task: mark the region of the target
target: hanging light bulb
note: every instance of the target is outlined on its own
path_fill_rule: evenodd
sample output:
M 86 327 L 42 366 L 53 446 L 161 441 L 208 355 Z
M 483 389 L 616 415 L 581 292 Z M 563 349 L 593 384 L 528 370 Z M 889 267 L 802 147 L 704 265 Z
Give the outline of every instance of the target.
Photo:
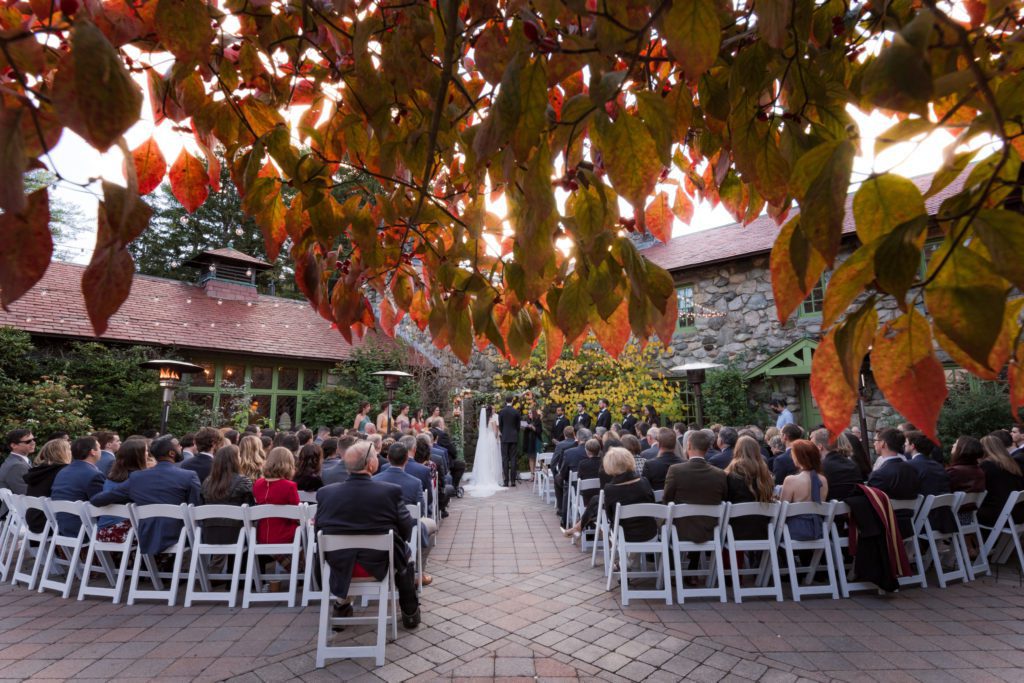
M 250 268 L 245 271 L 245 275 L 249 278 L 252 274 L 252 269 Z
M 213 264 L 211 264 L 208 269 L 211 272 L 215 272 L 216 270 L 216 266 Z
M 237 236 L 243 236 L 244 232 L 243 228 L 239 227 L 234 231 Z
M 181 216 L 179 220 L 180 225 L 185 226 L 188 224 L 188 220 L 187 216 Z

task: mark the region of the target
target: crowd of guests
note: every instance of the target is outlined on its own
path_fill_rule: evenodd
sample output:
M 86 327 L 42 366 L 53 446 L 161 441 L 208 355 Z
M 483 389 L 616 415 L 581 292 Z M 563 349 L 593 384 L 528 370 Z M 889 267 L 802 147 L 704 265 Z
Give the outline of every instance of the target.
M 56 501 L 87 501 L 96 506 L 130 503 L 138 504 L 300 505 L 300 492 L 314 494 L 318 505 L 315 527 L 329 533 L 396 533 L 396 577 L 405 626 L 413 629 L 420 621 L 414 569 L 409 565 L 413 522 L 406 505 L 418 505 L 423 513 L 419 522 L 424 553 L 439 521 L 427 516 L 436 504 L 440 518 L 448 516 L 447 507 L 465 469 L 439 414 L 423 420 L 420 412 L 408 421 L 399 419 L 408 411 L 404 406 L 397 418 L 384 424 L 386 431 L 378 432 L 376 424 L 357 419 L 353 428 L 277 431 L 251 425 L 243 431 L 205 427 L 187 435 L 134 435 L 122 441 L 117 433 L 102 431 L 73 439 L 60 433 L 36 451 L 36 439 L 30 429 L 12 429 L 3 440 L 8 452 L 0 468 L 0 486 L 18 494 L 50 498 Z M 345 551 L 330 554 L 334 595 L 345 596 L 351 574 L 381 578 L 387 570 L 386 556 L 372 551 Z M 167 519 L 144 520 L 136 531 L 141 553 L 155 556 L 176 543 L 182 523 Z M 272 517 L 257 522 L 258 543 L 292 543 L 298 521 Z M 203 523 L 203 542 L 231 544 L 237 540 L 241 522 L 209 519 Z M 129 519 L 105 515 L 98 520 L 98 538 L 122 543 L 131 527 Z M 60 535 L 77 535 L 82 522 L 76 515 L 60 514 L 57 519 Z M 31 510 L 25 521 L 34 532 L 42 531 L 46 522 L 44 514 Z M 344 600 L 334 607 L 341 617 L 353 609 Z M 283 558 L 260 558 L 265 565 Z M 422 584 L 432 583 L 429 574 L 422 575 Z
M 1024 490 L 1024 427 L 1018 425 L 982 437 L 960 436 L 947 463 L 941 448 L 910 424 L 880 429 L 873 438 L 873 460 L 857 434 L 850 431 L 835 436 L 822 427 L 808 433 L 788 419 L 764 431 L 752 424 L 741 428 L 717 425 L 705 429 L 679 424 L 659 428 L 639 421 L 630 430 L 623 422 L 596 428 L 565 426 L 551 458 L 558 513 L 565 535 L 577 537 L 597 521 L 598 490 L 604 490 L 605 514 L 612 521 L 617 504 L 655 502 L 655 491 L 662 491 L 662 502 L 706 505 L 753 502 L 850 501 L 865 494 L 862 485 L 884 492 L 890 500 L 914 500 L 919 495 L 939 495 L 954 492 L 988 492 L 976 513 L 980 522 L 989 527 L 996 521 L 1013 491 Z M 584 492 L 582 519 L 569 529 L 567 490 L 572 471 L 580 480 L 599 479 L 601 488 Z M 710 541 L 715 525 L 714 519 L 688 518 L 675 521 L 681 541 Z M 765 538 L 768 520 L 762 516 L 738 519 L 732 526 L 737 540 Z M 795 541 L 821 538 L 820 521 L 801 516 L 786 522 Z M 654 519 L 629 519 L 623 526 L 627 540 L 645 541 L 657 532 Z M 912 510 L 895 511 L 899 532 L 904 538 L 912 534 Z M 1014 521 L 1024 521 L 1023 504 L 1013 511 Z M 935 518 L 932 525 L 943 526 L 942 518 Z

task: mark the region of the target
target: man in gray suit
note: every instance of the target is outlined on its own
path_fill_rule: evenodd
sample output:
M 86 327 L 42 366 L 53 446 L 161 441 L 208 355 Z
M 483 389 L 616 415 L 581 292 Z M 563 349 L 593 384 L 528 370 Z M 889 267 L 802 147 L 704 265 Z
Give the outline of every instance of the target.
M 30 429 L 16 429 L 11 431 L 6 435 L 5 442 L 9 450 L 9 454 L 0 467 L 0 488 L 6 488 L 17 494 L 24 494 L 28 489 L 23 477 L 30 467 L 30 457 L 35 449 L 36 441 Z M 6 506 L 0 505 L 0 517 L 5 517 L 7 513 Z

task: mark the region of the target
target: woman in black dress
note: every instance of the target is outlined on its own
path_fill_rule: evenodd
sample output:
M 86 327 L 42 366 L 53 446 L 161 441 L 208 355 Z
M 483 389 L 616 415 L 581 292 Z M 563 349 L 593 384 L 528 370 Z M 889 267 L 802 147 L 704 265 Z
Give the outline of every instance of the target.
M 774 500 L 774 480 L 762 456 L 760 446 L 751 436 L 740 436 L 734 448 L 733 458 L 726 468 L 729 502 L 736 503 L 756 502 L 769 503 Z M 731 522 L 735 539 L 740 540 L 765 539 L 767 534 L 768 518 L 761 516 L 739 517 Z
M 605 496 L 605 513 L 610 523 L 614 522 L 617 506 L 620 502 L 623 506 L 638 503 L 655 503 L 654 494 L 648 479 L 636 475 L 634 457 L 626 448 L 615 447 L 608 450 L 603 459 L 604 471 L 612 478 L 604 488 Z M 653 538 L 658 532 L 659 522 L 652 518 L 637 517 L 623 520 L 621 525 L 627 542 L 642 542 Z
M 542 428 L 542 423 L 540 413 L 536 407 L 531 407 L 523 421 L 527 423 L 523 430 L 523 444 L 524 452 L 528 457 L 531 482 L 536 466 L 536 457 L 543 439 Z

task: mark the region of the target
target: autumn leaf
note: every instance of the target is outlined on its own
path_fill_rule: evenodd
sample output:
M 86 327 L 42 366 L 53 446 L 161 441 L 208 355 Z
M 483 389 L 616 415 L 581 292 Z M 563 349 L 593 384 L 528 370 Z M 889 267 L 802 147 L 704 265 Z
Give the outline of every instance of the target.
M 594 311 L 590 314 L 589 322 L 592 330 L 599 343 L 610 356 L 617 359 L 624 349 L 632 333 L 630 326 L 628 304 L 624 299 L 621 304 L 606 321 L 601 319 Z
M 646 229 L 658 240 L 665 243 L 671 240 L 673 215 L 669 208 L 667 192 L 662 191 L 656 195 L 645 211 Z
M 40 280 L 48 268 L 53 250 L 53 242 L 49 227 L 50 217 L 48 193 L 47 188 L 42 188 L 28 195 L 25 210 L 18 214 L 11 212 L 0 213 L 0 244 L 4 245 L 0 252 L 0 303 L 5 311 Z
M 772 286 L 779 322 L 784 324 L 796 308 L 805 299 L 816 284 L 826 266 L 825 261 L 813 248 L 801 228 L 801 216 L 797 216 L 789 221 L 782 229 L 775 241 L 770 258 L 770 266 Z
M 542 314 L 542 322 L 545 341 L 546 359 L 547 369 L 551 370 L 559 360 L 564 346 L 564 336 L 558 326 L 552 315 L 545 310 Z
M 687 0 L 674 2 L 665 14 L 662 31 L 672 54 L 680 62 L 688 80 L 695 81 L 712 65 L 717 57 L 720 43 L 721 32 L 716 3 L 711 0 Z
M 926 214 L 924 200 L 916 185 L 911 180 L 889 173 L 867 179 L 854 194 L 853 209 L 857 234 L 863 244 L 867 244 L 890 232 L 897 226 L 918 217 Z
M 692 219 L 694 214 L 694 205 L 690 199 L 680 187 L 675 194 L 675 198 L 672 209 L 673 214 L 681 221 L 688 225 Z
M 930 329 L 926 318 L 912 307 L 908 312 L 879 328 L 875 334 L 871 356 L 872 370 L 877 384 L 894 408 L 933 440 L 937 441 L 936 427 L 938 416 L 947 395 L 945 376 L 942 366 L 934 354 Z
M 170 182 L 172 191 L 175 197 L 190 214 L 205 202 L 209 191 L 207 174 L 200 161 L 183 148 L 170 170 Z
M 623 113 L 613 122 L 609 123 L 602 117 L 596 118 L 599 145 L 609 177 L 615 190 L 635 207 L 642 208 L 655 186 L 663 167 L 658 158 L 655 142 L 645 126 L 637 117 Z
M 135 166 L 138 185 L 138 191 L 140 195 L 148 194 L 159 186 L 165 176 L 167 169 L 166 161 L 154 138 L 151 136 L 141 145 L 132 151 L 131 158 Z
M 832 263 L 839 250 L 842 234 L 846 197 L 849 186 L 855 147 L 848 139 L 823 143 L 801 156 L 793 170 L 792 185 L 800 204 L 801 214 L 801 227 L 808 240 L 828 264 Z
M 830 277 L 825 293 L 822 316 L 822 328 L 827 329 L 833 324 L 865 289 L 868 284 L 875 278 L 874 261 L 877 243 L 858 248 L 844 261 L 840 264 Z
M 958 345 L 946 336 L 938 326 L 932 327 L 937 342 L 950 356 L 956 364 L 982 379 L 993 381 L 998 379 L 1001 371 L 1006 365 L 1012 353 L 1014 342 L 1020 329 L 1020 316 L 1024 306 L 1024 297 L 1007 301 L 1002 327 L 986 363 L 979 363 L 960 349 Z
M 98 222 L 97 245 L 101 247 L 112 245 L 119 248 L 126 247 L 143 233 L 148 225 L 153 210 L 146 203 L 126 189 L 107 181 L 102 182 L 103 199 L 98 205 Z
M 859 387 L 859 378 L 863 359 L 870 348 L 877 324 L 877 315 L 872 301 L 855 314 L 826 334 L 814 353 L 811 372 L 811 388 L 820 410 L 826 427 L 832 435 L 841 434 L 847 426 L 856 404 Z
M 109 319 L 122 305 L 130 293 L 135 268 L 133 259 L 127 250 L 114 243 L 104 240 L 105 246 L 97 246 L 90 262 L 82 275 L 82 290 L 88 315 L 96 336 L 101 336 L 106 333 Z M 98 243 L 104 238 L 101 234 Z
M 179 59 L 185 62 L 202 59 L 208 55 L 214 35 L 211 19 L 205 3 L 200 0 L 157 0 L 156 7 L 155 22 L 157 30 L 157 36 L 164 47 Z

